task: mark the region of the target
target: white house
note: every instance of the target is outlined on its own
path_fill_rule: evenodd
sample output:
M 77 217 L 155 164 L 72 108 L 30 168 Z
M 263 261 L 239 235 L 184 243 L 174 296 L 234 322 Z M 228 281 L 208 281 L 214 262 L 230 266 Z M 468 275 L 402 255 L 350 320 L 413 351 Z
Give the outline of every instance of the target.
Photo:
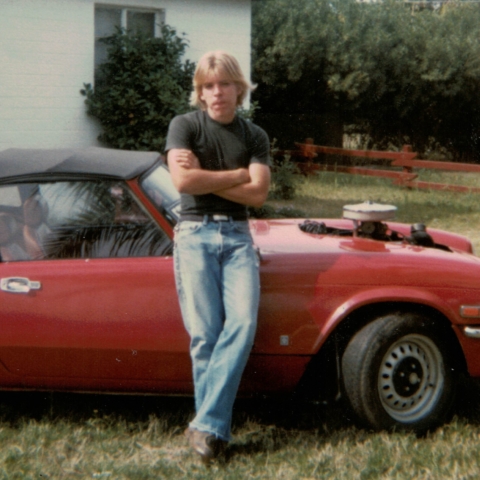
M 186 56 L 195 62 L 206 50 L 225 49 L 238 58 L 246 74 L 250 75 L 251 0 L 102 0 L 97 2 L 93 0 L 0 0 L 0 151 L 12 147 L 35 147 L 42 148 L 96 146 L 99 125 L 85 113 L 84 97 L 79 93 L 84 83 L 94 83 L 94 65 L 104 54 L 97 39 L 110 33 L 116 24 L 123 26 L 139 25 L 155 34 L 155 26 L 160 20 L 175 28 L 178 33 L 186 32 L 189 45 Z

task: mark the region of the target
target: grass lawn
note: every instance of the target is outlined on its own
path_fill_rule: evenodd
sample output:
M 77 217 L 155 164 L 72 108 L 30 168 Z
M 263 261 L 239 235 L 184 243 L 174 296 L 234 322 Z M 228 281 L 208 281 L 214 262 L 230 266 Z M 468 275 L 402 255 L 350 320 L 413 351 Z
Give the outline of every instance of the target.
M 285 400 L 238 400 L 234 412 L 234 439 L 227 452 L 227 458 L 206 469 L 187 447 L 182 432 L 193 411 L 193 401 L 186 398 L 162 398 L 138 396 L 112 396 L 71 394 L 3 393 L 0 421 L 0 479 L 85 479 L 100 478 L 130 480 L 143 479 L 285 479 L 477 479 L 480 467 L 480 418 L 478 407 L 480 392 L 476 385 L 466 385 L 466 395 L 457 408 L 457 415 L 452 421 L 431 434 L 421 438 L 405 433 L 375 433 L 355 427 L 341 407 L 290 403 Z
M 465 382 L 452 421 L 422 438 L 406 433 L 375 433 L 356 427 L 341 405 L 318 405 L 292 402 L 282 399 L 238 400 L 234 412 L 234 439 L 228 451 L 226 460 L 206 469 L 186 446 L 183 431 L 193 412 L 193 401 L 189 398 L 162 398 L 143 396 L 116 396 L 4 392 L 0 401 L 0 479 L 113 479 L 117 480 L 156 479 L 304 479 L 477 479 L 480 472 L 480 388 L 472 382 Z M 271 206 L 299 209 L 308 217 L 341 217 L 343 205 L 369 200 L 396 205 L 398 209 L 397 220 L 412 223 L 423 222 L 428 226 L 446 229 L 469 236 L 480 253 L 480 204 L 478 195 L 408 190 L 395 187 L 385 180 L 326 173 L 314 178 L 299 180 L 298 195 L 294 201 L 270 201 Z M 430 181 L 472 182 L 475 186 L 478 180 L 472 176 L 444 177 Z

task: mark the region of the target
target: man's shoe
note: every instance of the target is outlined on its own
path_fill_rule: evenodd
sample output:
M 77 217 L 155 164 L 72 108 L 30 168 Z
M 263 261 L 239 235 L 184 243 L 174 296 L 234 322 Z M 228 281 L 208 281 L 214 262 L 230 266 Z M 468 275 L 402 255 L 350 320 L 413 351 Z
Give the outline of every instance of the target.
M 212 434 L 207 432 L 203 432 L 190 427 L 185 430 L 185 435 L 189 442 L 190 447 L 199 455 L 203 463 L 207 465 L 215 458 L 222 453 L 226 446 L 226 442 L 217 438 Z

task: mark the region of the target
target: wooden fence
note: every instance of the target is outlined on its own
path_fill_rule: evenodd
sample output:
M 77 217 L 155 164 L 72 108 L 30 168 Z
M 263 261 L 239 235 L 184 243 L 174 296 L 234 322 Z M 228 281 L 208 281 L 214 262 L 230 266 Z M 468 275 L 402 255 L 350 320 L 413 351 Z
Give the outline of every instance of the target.
M 480 193 L 480 187 L 475 187 L 420 181 L 414 169 L 431 169 L 460 172 L 480 173 L 480 165 L 462 163 L 438 161 L 422 160 L 416 159 L 417 153 L 412 151 L 410 146 L 406 145 L 398 152 L 365 150 L 347 149 L 315 145 L 312 139 L 306 139 L 304 143 L 296 143 L 297 150 L 276 150 L 273 157 L 289 155 L 292 161 L 296 163 L 300 172 L 305 175 L 309 175 L 319 171 L 333 171 L 342 173 L 380 177 L 392 179 L 394 184 L 412 188 L 420 188 L 451 191 L 466 193 Z M 340 157 L 354 157 L 375 160 L 383 160 L 381 165 L 365 167 L 318 161 L 318 154 L 333 155 Z

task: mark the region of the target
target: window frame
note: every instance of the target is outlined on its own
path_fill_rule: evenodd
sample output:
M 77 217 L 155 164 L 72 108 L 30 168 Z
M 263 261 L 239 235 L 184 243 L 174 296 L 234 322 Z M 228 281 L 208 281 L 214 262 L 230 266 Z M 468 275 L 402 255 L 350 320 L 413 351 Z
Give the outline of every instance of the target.
M 161 31 L 162 27 L 165 23 L 165 8 L 155 8 L 131 6 L 124 6 L 113 4 L 95 3 L 94 10 L 94 69 L 96 73 L 98 68 L 104 61 L 97 61 L 97 45 L 100 40 L 109 36 L 110 35 L 101 36 L 97 35 L 96 23 L 97 21 L 97 9 L 107 9 L 120 11 L 120 23 L 119 27 L 128 31 L 128 23 L 127 21 L 129 12 L 145 13 L 154 14 L 153 37 L 157 38 L 161 36 Z

